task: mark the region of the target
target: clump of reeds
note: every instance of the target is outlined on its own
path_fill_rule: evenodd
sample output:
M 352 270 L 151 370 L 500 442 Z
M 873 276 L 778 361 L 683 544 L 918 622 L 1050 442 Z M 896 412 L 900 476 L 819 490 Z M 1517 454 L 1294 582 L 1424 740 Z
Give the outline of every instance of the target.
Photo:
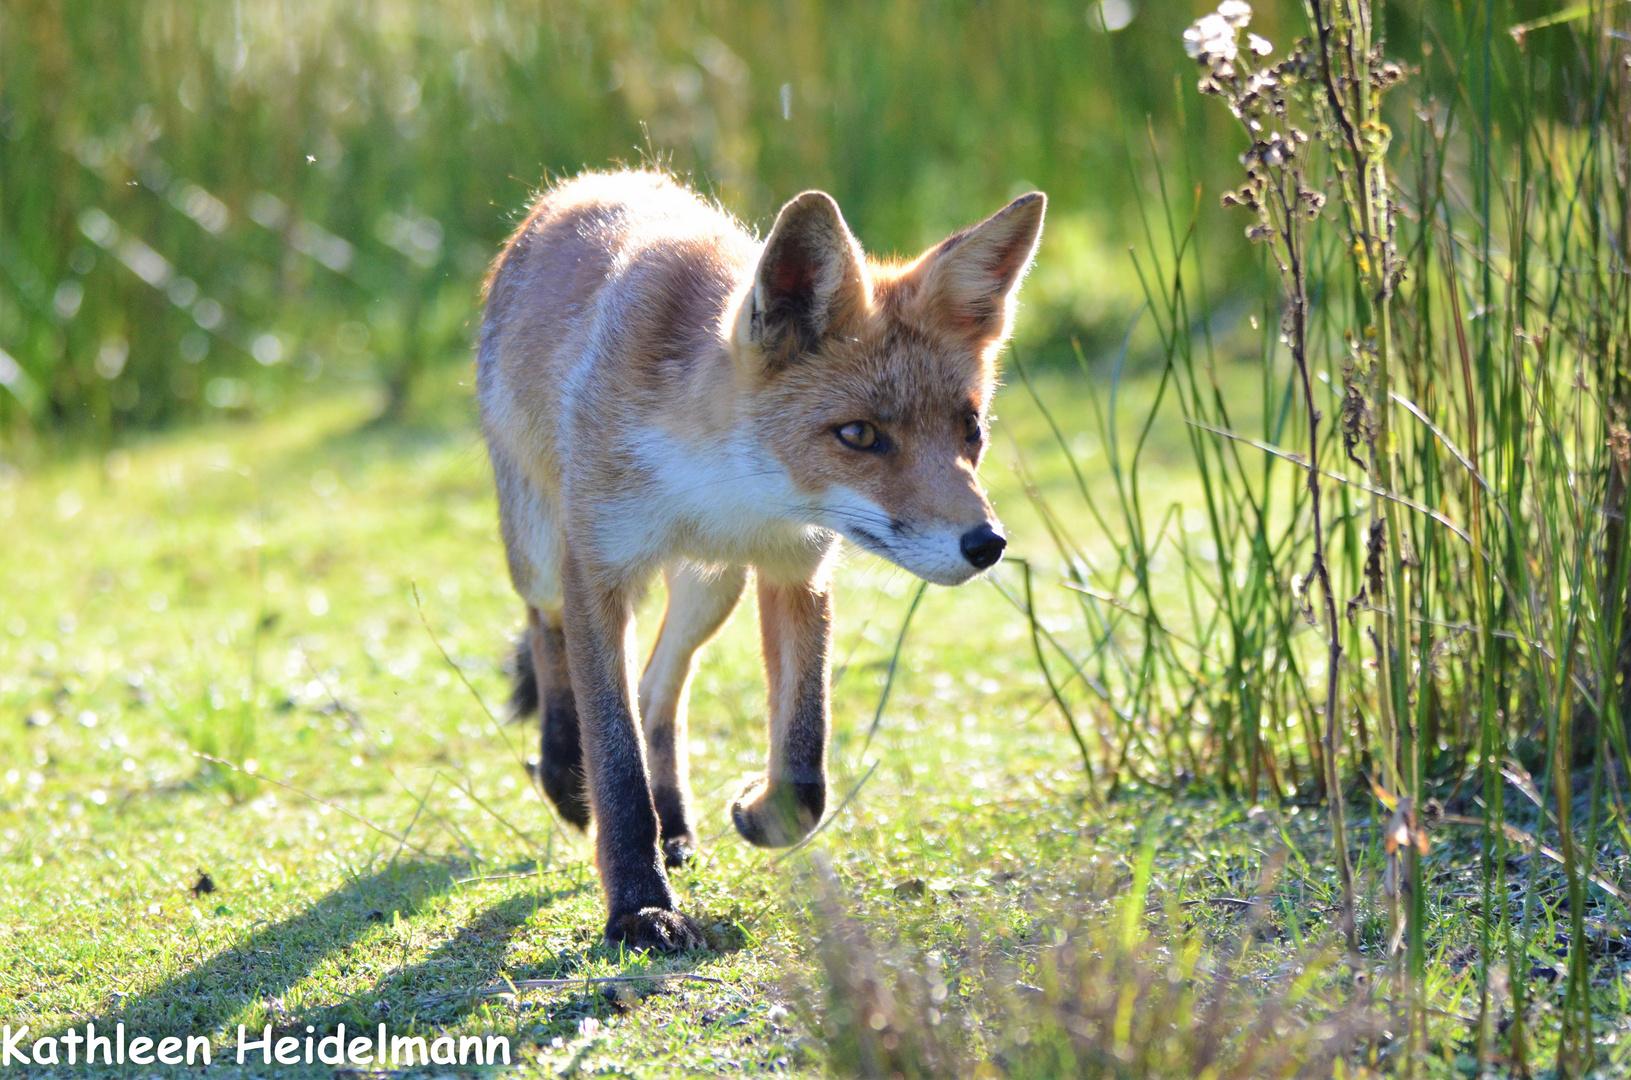
M 1160 338 L 1161 384 L 1134 443 L 1118 437 L 1114 383 L 1098 429 L 1116 487 L 1108 506 L 1084 481 L 1078 490 L 1117 552 L 1094 563 L 1040 494 L 1079 618 L 1074 634 L 1038 622 L 1037 645 L 1067 718 L 1092 717 L 1088 766 L 1100 791 L 1132 782 L 1262 800 L 1324 802 L 1331 816 L 1336 901 L 1354 960 L 1387 975 L 1407 1005 L 1412 1052 L 1423 1052 L 1435 1026 L 1464 1041 L 1477 1061 L 1578 1072 L 1603 1059 L 1602 1012 L 1613 1007 L 1615 971 L 1589 943 L 1592 920 L 1625 921 L 1625 885 L 1612 870 L 1631 843 L 1626 712 L 1631 702 L 1631 534 L 1624 526 L 1631 423 L 1631 124 L 1626 121 L 1631 24 L 1620 7 L 1590 4 L 1526 23 L 1495 3 L 1458 22 L 1425 5 L 1413 20 L 1415 69 L 1389 58 L 1379 14 L 1367 0 L 1306 0 L 1304 34 L 1283 51 L 1251 31 L 1248 5 L 1226 0 L 1185 35 L 1203 96 L 1222 100 L 1243 138 L 1242 173 L 1221 201 L 1266 253 L 1253 403 L 1220 371 L 1245 334 L 1211 323 L 1219 307 L 1193 243 L 1208 209 L 1167 195 L 1190 186 L 1150 140 L 1157 196 L 1137 262 Z M 1182 421 L 1201 486 L 1201 536 L 1185 535 L 1183 506 L 1146 513 L 1139 472 L 1153 425 Z M 1463 928 L 1477 940 L 1477 1016 L 1451 1020 L 1427 1007 L 1431 954 Z M 1393 931 L 1367 947 L 1351 921 L 1366 893 L 1385 901 Z M 1557 991 L 1529 978 L 1535 948 L 1567 952 Z M 1433 877 L 1475 866 L 1478 897 L 1434 895 Z M 1452 850 L 1428 820 L 1469 829 Z M 1152 567 L 1165 558 L 1177 588 L 1155 588 Z M 1343 826 L 1357 812 L 1381 826 L 1356 836 Z

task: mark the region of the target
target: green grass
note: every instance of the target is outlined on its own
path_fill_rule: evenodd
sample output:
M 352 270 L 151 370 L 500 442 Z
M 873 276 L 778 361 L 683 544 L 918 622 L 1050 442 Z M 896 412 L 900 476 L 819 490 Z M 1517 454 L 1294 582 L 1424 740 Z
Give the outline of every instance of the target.
M 520 610 L 506 582 L 485 456 L 452 377 L 425 400 L 448 402 L 416 427 L 371 422 L 371 399 L 328 400 L 268 422 L 218 424 L 23 473 L 7 469 L 0 492 L 1 575 L 21 585 L 0 598 L 0 1021 L 44 1031 L 123 1021 L 131 1032 L 214 1034 L 231 1052 L 238 1024 L 294 1032 L 389 1025 L 394 1034 L 509 1034 L 527 1070 L 648 1076 L 855 1069 L 845 1015 L 866 1037 L 941 1039 L 951 1027 L 926 1027 L 909 989 L 934 951 L 955 988 L 945 1014 L 983 1018 L 957 1044 L 981 1058 L 1049 1045 L 1008 998 L 1016 985 L 1080 1005 L 1089 998 L 1068 989 L 1076 954 L 1109 957 L 1130 985 L 1179 956 L 1197 1010 L 1218 962 L 1237 965 L 1232 1011 L 1268 1002 L 1302 1040 L 1386 1064 L 1399 1045 L 1373 1031 L 1337 1040 L 1313 1016 L 1388 1014 L 1390 981 L 1357 989 L 1328 950 L 1336 889 L 1313 808 L 1186 799 L 1131 785 L 1108 807 L 1088 800 L 1081 764 L 1033 661 L 1027 620 L 990 584 L 928 591 L 913 621 L 877 738 L 861 753 L 914 582 L 901 572 L 857 555 L 840 573 L 833 773 L 837 798 L 860 789 L 807 851 L 780 862 L 736 838 L 724 805 L 763 754 L 763 695 L 753 610 L 745 606 L 705 654 L 691 702 L 694 779 L 705 852 L 675 883 L 722 951 L 665 960 L 622 955 L 600 943 L 601 902 L 585 840 L 556 827 L 514 758 L 531 750 L 531 729 L 495 726 L 438 651 L 438 640 L 493 709 L 506 691 L 499 663 Z M 1065 604 L 1012 466 L 1023 456 L 1044 491 L 1061 498 L 1075 482 L 1046 448 L 1050 432 L 1021 390 L 999 398 L 1000 433 L 987 475 L 1021 553 L 1041 562 L 1040 606 Z M 1477 859 L 1464 842 L 1434 848 L 1434 1001 L 1447 1018 L 1476 1007 L 1469 902 Z M 845 917 L 863 926 L 883 983 L 904 978 L 880 1034 L 824 979 L 815 941 L 840 942 Z M 1168 1076 L 1194 1049 L 1139 1033 L 1178 1006 L 1143 996 L 1134 1029 L 1105 1022 L 1105 1046 Z M 1373 957 L 1387 937 L 1376 830 L 1361 820 L 1362 930 Z M 662 973 L 705 977 L 527 990 L 516 997 L 464 995 L 509 981 Z M 1460 1018 L 1435 1022 L 1436 1074 L 1450 1076 L 1469 1036 Z M 1042 389 L 1073 430 L 1087 423 L 1078 383 L 1051 378 Z M 1187 498 L 1193 479 L 1174 469 L 1150 496 Z M 199 760 L 199 748 L 253 770 L 253 777 Z M 1606 1016 L 1628 984 L 1599 981 Z M 1159 461 L 1182 431 L 1174 425 L 1151 448 Z M 640 625 L 650 633 L 661 596 L 651 597 Z M 1151 393 L 1133 383 L 1129 409 Z M 192 894 L 201 872 L 215 891 Z
M 1190 16 L 1187 3 L 1153 0 L 1113 36 L 1094 27 L 1077 0 L 994 6 L 969 0 L 907 0 L 886 5 L 690 0 L 666 4 L 393 0 L 224 9 L 208 0 L 162 0 L 145 7 L 79 11 L 44 0 L 16 0 L 0 10 L 0 277 L 0 344 L 21 375 L 0 380 L 0 437 L 54 446 L 61 432 L 104 441 L 116 432 L 248 407 L 265 410 L 322 372 L 379 377 L 400 396 L 414 374 L 465 351 L 471 298 L 487 265 L 538 186 L 584 169 L 655 159 L 687 177 L 746 221 L 766 228 L 785 199 L 814 186 L 833 192 L 868 250 L 911 255 L 1037 186 L 1053 197 L 1049 246 L 1032 284 L 1024 335 L 1064 356 L 1072 333 L 1110 344 L 1140 299 L 1120 260 L 1133 180 L 1113 132 L 1117 100 L 1165 118 L 1174 108 L 1168 46 Z M 1219 257 L 1241 259 L 1238 230 L 1220 225 Z M 1118 87 L 1105 74 L 1112 49 L 1124 74 Z
M 441 656 L 416 609 L 493 709 L 505 696 L 499 664 L 520 609 L 507 584 L 486 461 L 474 429 L 458 420 L 416 428 L 370 424 L 367 400 L 325 402 L 266 424 L 220 424 L 3 479 L 0 524 L 13 538 L 0 558 L 7 589 L 0 602 L 0 1020 L 44 1030 L 80 1017 L 124 1018 L 129 1026 L 212 1032 L 306 1018 L 507 1031 L 543 1045 L 542 1058 L 641 1061 L 648 1075 L 811 1060 L 789 1029 L 765 1018 L 801 952 L 784 896 L 796 859 L 781 870 L 737 839 L 723 810 L 739 776 L 761 760 L 763 698 L 751 604 L 708 651 L 692 696 L 692 737 L 704 862 L 677 878 L 685 902 L 747 947 L 715 958 L 653 964 L 725 980 L 679 983 L 623 1018 L 596 992 L 529 993 L 521 1000 L 418 1005 L 426 996 L 519 978 L 603 975 L 644 967 L 599 945 L 600 899 L 585 841 L 554 826 L 511 752 L 534 752 L 530 728 L 496 729 Z M 823 837 L 838 862 L 870 891 L 918 875 L 939 889 L 1037 865 L 1041 851 L 1078 859 L 1080 772 L 1030 669 L 1024 622 L 992 588 L 930 591 L 917 616 L 889 710 L 872 749 L 879 770 Z M 863 775 L 859 749 L 912 584 L 902 572 L 858 558 L 841 575 L 834 775 L 841 794 Z M 196 749 L 252 768 L 259 780 L 195 758 Z M 1002 504 L 1018 503 L 1000 466 L 992 470 Z M 606 1023 L 592 1038 L 579 1031 L 591 1016 Z M 189 893 L 203 871 L 216 891 Z

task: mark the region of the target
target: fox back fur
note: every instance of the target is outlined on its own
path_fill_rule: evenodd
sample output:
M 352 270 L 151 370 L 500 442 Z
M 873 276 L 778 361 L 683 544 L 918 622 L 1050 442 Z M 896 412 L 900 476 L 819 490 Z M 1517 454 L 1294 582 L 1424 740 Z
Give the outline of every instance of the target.
M 866 258 L 831 197 L 809 191 L 786 203 L 764 242 L 669 177 L 651 171 L 587 173 L 543 193 L 496 262 L 488 282 L 478 357 L 479 400 L 500 500 L 501 529 L 513 583 L 529 609 L 516 700 L 543 714 L 541 783 L 564 817 L 582 827 L 595 820 L 597 860 L 608 909 L 607 936 L 642 948 L 679 949 L 703 944 L 697 925 L 680 911 L 664 869 L 687 859 L 696 845 L 686 768 L 685 705 L 694 654 L 724 623 L 752 575 L 758 595 L 770 702 L 768 767 L 734 800 L 731 817 L 746 840 L 771 847 L 797 842 L 825 811 L 832 567 L 840 536 L 934 583 L 958 585 L 998 561 L 1006 541 L 977 480 L 999 350 L 1011 329 L 1016 292 L 1039 238 L 1046 199 L 1034 192 L 907 263 Z M 667 579 L 668 603 L 658 641 L 638 683 L 631 678 L 633 603 L 659 569 Z

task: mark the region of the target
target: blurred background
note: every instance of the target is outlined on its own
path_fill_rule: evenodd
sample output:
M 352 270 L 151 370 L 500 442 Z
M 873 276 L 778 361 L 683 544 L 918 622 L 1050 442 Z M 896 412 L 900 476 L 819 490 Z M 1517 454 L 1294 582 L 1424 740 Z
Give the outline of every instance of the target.
M 1204 140 L 1236 136 L 1185 114 L 1199 104 L 1178 39 L 1196 5 L 1168 0 L 1016 3 L 934 0 L 877 3 L 527 0 L 71 3 L 8 0 L 0 9 L 0 350 L 0 430 L 12 443 L 113 438 L 121 430 L 225 411 L 259 412 L 337 379 L 376 383 L 387 412 L 402 412 L 424 370 L 469 362 L 481 276 L 538 186 L 582 169 L 654 162 L 678 172 L 760 230 L 786 198 L 810 186 L 834 192 L 864 244 L 876 252 L 913 252 L 1036 186 L 1053 197 L 1046 247 L 1028 289 L 1020 345 L 1041 358 L 1066 356 L 1074 336 L 1094 355 L 1114 347 L 1143 296 L 1126 254 L 1138 218 L 1131 205 L 1152 147 L 1202 170 Z M 1221 260 L 1242 257 L 1238 222 L 1221 223 L 1229 238 L 1207 248 Z
M 1072 339 L 1094 360 L 1115 352 L 1145 296 L 1127 250 L 1145 243 L 1138 200 L 1166 196 L 1187 217 L 1200 199 L 1196 244 L 1229 287 L 1208 306 L 1235 319 L 1261 303 L 1259 260 L 1215 199 L 1237 170 L 1240 134 L 1222 109 L 1202 109 L 1179 35 L 1206 5 L 1185 0 L 905 0 L 824 4 L 813 0 L 426 0 L 153 0 L 139 4 L 4 0 L 0 27 L 0 441 L 44 452 L 69 440 L 105 444 L 125 430 L 214 413 L 262 412 L 339 380 L 375 385 L 386 414 L 402 414 L 422 372 L 468 361 L 482 273 L 538 186 L 581 169 L 656 162 L 682 175 L 761 230 L 784 199 L 809 186 L 831 190 L 871 251 L 912 253 L 1033 186 L 1052 196 L 1046 243 L 1027 289 L 1017 346 L 1039 365 L 1069 358 Z M 1394 5 L 1389 52 L 1420 61 L 1423 41 L 1457 33 L 1459 5 Z M 1302 14 L 1289 4 L 1264 4 L 1253 27 L 1272 38 Z

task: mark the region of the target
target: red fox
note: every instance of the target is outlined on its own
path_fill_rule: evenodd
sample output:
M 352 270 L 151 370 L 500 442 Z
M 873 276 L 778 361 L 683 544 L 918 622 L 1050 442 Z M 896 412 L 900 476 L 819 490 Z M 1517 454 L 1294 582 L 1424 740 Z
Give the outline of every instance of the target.
M 1039 242 L 1046 197 L 1034 192 L 904 264 L 866 258 L 830 195 L 810 190 L 786 203 L 762 244 L 725 213 L 658 172 L 587 173 L 542 193 L 491 269 L 479 342 L 478 395 L 495 477 L 510 575 L 528 610 L 511 707 L 542 712 L 541 785 L 564 818 L 582 828 L 595 820 L 597 865 L 607 907 L 606 940 L 664 952 L 705 946 L 697 923 L 681 912 L 664 867 L 682 865 L 697 846 L 688 785 L 686 703 L 694 656 L 731 614 L 751 574 L 757 590 L 769 695 L 769 762 L 730 806 L 736 830 L 757 846 L 790 846 L 815 828 L 826 807 L 833 565 L 841 536 L 933 583 L 959 585 L 999 561 L 1007 541 L 978 481 L 999 349 L 1011 330 L 1017 288 Z M 632 676 L 634 603 L 659 568 L 667 581 L 667 606 L 655 648 L 637 684 Z

